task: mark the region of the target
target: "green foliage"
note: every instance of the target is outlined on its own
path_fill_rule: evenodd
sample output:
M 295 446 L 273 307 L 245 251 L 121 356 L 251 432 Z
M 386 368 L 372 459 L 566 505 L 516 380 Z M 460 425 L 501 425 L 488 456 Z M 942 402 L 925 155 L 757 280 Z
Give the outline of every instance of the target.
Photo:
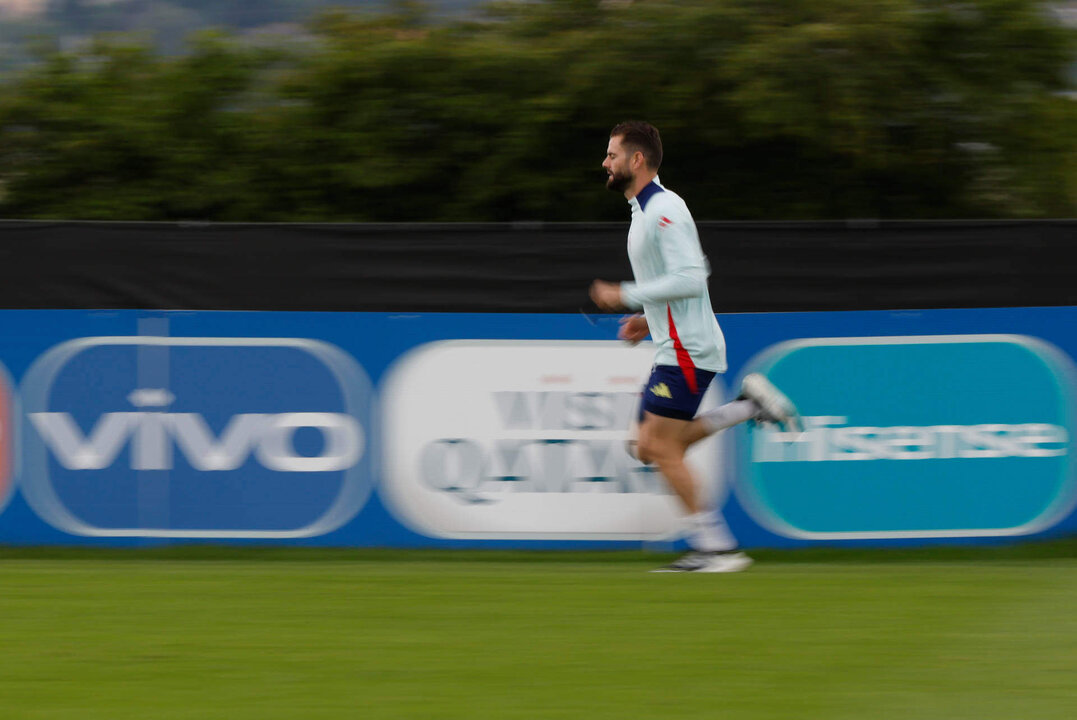
M 602 190 L 601 163 L 609 127 L 627 117 L 647 118 L 662 130 L 667 160 L 662 179 L 683 194 L 700 219 L 800 219 L 856 217 L 1072 217 L 1077 209 L 1077 104 L 1064 94 L 1075 51 L 1075 33 L 1053 22 L 1035 0 L 978 0 L 954 5 L 922 0 L 636 0 L 547 0 L 490 4 L 481 18 L 444 24 L 427 22 L 424 2 L 397 2 L 389 13 L 326 12 L 310 23 L 302 36 L 257 42 L 224 33 L 196 35 L 182 55 L 163 58 L 130 37 L 100 37 L 92 46 L 74 51 L 45 50 L 36 65 L 0 87 L 0 215 L 9 217 L 335 221 L 590 220 L 624 218 L 623 200 Z

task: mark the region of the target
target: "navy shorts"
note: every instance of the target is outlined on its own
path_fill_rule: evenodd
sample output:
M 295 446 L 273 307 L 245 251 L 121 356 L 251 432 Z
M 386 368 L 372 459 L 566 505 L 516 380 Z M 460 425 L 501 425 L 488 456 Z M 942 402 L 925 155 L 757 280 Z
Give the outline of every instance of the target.
M 704 394 L 715 376 L 714 372 L 691 368 L 683 369 L 678 366 L 656 365 L 653 369 L 649 380 L 643 389 L 639 412 L 639 419 L 642 423 L 645 411 L 656 415 L 683 420 L 690 420 L 695 416 Z

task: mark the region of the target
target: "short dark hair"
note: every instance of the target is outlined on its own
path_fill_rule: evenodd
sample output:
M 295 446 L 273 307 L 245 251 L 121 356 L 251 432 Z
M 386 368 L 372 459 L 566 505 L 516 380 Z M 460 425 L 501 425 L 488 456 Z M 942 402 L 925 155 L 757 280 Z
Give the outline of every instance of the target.
M 661 138 L 658 129 L 646 122 L 640 121 L 626 121 L 618 124 L 610 131 L 610 137 L 622 136 L 622 143 L 634 152 L 641 151 L 647 165 L 652 170 L 659 170 L 663 157 L 663 151 Z

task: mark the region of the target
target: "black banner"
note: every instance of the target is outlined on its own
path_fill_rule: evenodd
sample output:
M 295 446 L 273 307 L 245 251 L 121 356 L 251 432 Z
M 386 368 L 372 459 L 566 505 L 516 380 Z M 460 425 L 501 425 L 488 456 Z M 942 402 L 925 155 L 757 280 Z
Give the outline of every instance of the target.
M 587 287 L 593 279 L 631 279 L 625 248 L 627 224 L 239 224 L 0 221 L 0 308 L 103 308 L 338 311 L 485 312 L 576 312 L 587 303 Z M 950 222 L 699 223 L 701 239 L 712 268 L 711 295 L 717 312 L 840 310 L 1077 305 L 1077 263 L 1069 253 L 1077 240 L 1077 221 Z

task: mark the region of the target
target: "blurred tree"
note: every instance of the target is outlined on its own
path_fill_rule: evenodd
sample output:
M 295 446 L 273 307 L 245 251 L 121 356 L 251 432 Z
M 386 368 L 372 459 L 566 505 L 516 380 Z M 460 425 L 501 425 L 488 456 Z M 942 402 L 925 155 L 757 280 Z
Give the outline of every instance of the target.
M 1077 104 L 1064 94 L 1075 51 L 1075 32 L 1052 21 L 1036 0 L 977 0 L 948 4 L 925 0 L 554 0 L 492 3 L 481 18 L 449 23 L 429 23 L 426 3 L 403 0 L 385 14 L 322 13 L 299 41 L 266 48 L 223 34 L 198 36 L 181 57 L 160 58 L 130 40 L 103 39 L 87 50 L 46 52 L 37 66 L 4 86 L 0 100 L 0 212 L 6 216 L 240 220 L 571 220 L 624 219 L 623 199 L 600 190 L 607 129 L 627 117 L 647 118 L 662 130 L 668 160 L 661 177 L 688 199 L 698 218 L 760 219 L 1072 216 L 1077 208 Z
M 236 103 L 259 63 L 258 53 L 235 46 L 224 36 L 205 35 L 194 40 L 190 53 L 176 61 L 167 62 L 150 53 L 144 45 L 127 43 L 121 38 L 100 37 L 91 47 L 77 53 L 53 52 L 17 85 L 18 92 L 0 96 L 0 176 L 4 182 L 4 196 L 0 200 L 7 216 L 92 219 L 227 218 L 233 205 L 252 205 L 238 196 L 248 193 L 241 173 L 247 154 L 245 111 Z

